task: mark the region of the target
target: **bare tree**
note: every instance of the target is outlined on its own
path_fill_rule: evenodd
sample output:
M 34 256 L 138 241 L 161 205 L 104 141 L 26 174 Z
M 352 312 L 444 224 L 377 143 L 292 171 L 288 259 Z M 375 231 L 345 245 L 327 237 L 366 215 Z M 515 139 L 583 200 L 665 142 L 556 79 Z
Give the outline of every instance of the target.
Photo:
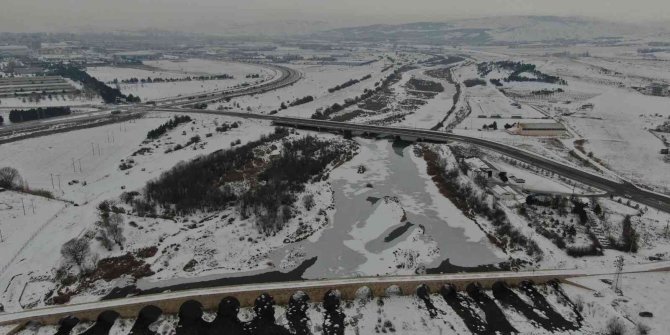
M 23 181 L 17 169 L 10 167 L 4 167 L 0 169 L 0 187 L 8 189 L 12 189 L 21 188 L 23 185 Z
M 305 194 L 307 195 L 303 196 L 303 203 L 305 207 L 307 210 L 311 210 L 314 207 L 315 203 L 313 194 Z
M 69 261 L 73 262 L 81 268 L 90 253 L 90 249 L 89 242 L 86 238 L 73 238 L 64 244 L 61 249 L 61 255 Z
M 125 238 L 123 235 L 123 226 L 124 220 L 122 214 L 115 213 L 110 216 L 109 220 L 109 224 L 107 230 L 110 236 L 122 249 L 125 242 Z

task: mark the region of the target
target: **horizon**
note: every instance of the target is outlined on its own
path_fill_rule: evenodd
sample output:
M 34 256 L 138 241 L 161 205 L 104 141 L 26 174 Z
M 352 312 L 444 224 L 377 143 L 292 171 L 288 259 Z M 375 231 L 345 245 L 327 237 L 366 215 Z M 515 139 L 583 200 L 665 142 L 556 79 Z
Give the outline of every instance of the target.
M 55 0 L 44 3 L 40 0 L 8 0 L 0 14 L 0 32 L 24 33 L 47 32 L 71 33 L 113 31 L 128 31 L 132 32 L 149 30 L 224 35 L 242 30 L 249 34 L 266 35 L 293 34 L 297 32 L 314 32 L 337 28 L 369 26 L 379 24 L 393 24 L 423 22 L 446 22 L 467 19 L 501 18 L 520 16 L 552 16 L 565 18 L 576 17 L 586 20 L 631 23 L 642 25 L 655 25 L 670 21 L 670 5 L 660 0 L 649 0 L 643 5 L 618 0 L 614 2 L 592 1 L 585 4 L 575 0 L 553 3 L 549 1 L 511 0 L 484 1 L 476 0 L 465 3 L 447 3 L 434 0 L 420 0 L 408 6 L 405 2 L 372 0 L 357 4 L 349 0 L 335 4 L 324 1 L 295 0 L 270 3 L 259 0 L 241 2 L 237 0 L 223 2 L 202 0 L 186 5 L 177 0 L 121 0 L 110 3 L 104 3 L 76 0 Z

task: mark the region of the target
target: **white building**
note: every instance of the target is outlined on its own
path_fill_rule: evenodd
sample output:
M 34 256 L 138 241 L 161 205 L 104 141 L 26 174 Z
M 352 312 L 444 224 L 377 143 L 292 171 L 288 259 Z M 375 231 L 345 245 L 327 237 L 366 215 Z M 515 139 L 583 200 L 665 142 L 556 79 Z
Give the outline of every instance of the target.
M 464 160 L 465 163 L 473 174 L 473 175 L 482 174 L 489 176 L 493 169 L 485 162 L 479 158 L 477 157 L 473 157 L 475 158 L 468 158 Z
M 513 205 L 519 203 L 519 201 L 523 199 L 523 196 L 509 186 L 508 185 L 504 186 L 496 185 L 490 189 L 493 193 L 494 197 L 508 205 Z

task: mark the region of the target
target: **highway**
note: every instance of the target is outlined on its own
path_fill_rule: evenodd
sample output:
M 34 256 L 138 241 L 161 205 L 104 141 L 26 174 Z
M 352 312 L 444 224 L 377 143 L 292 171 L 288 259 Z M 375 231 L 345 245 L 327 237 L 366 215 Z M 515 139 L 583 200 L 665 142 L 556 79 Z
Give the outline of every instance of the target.
M 157 106 L 164 107 L 173 107 L 199 103 L 205 103 L 223 99 L 262 93 L 278 89 L 292 84 L 301 79 L 301 72 L 287 67 L 270 64 L 263 64 L 263 66 L 268 67 L 280 72 L 280 76 L 269 81 L 256 85 L 239 88 L 231 88 L 218 91 L 203 93 L 161 99 L 150 101 Z
M 117 110 L 125 112 L 145 112 L 154 109 L 154 104 L 163 108 L 176 107 L 201 103 L 205 103 L 230 98 L 262 93 L 278 89 L 293 84 L 302 78 L 302 74 L 298 71 L 287 67 L 271 64 L 261 64 L 264 66 L 274 69 L 280 73 L 280 76 L 259 84 L 244 87 L 232 88 L 204 93 L 174 97 L 156 100 L 147 103 L 134 105 L 117 105 L 105 108 L 100 110 L 61 117 L 52 118 L 8 125 L 0 128 L 0 137 L 8 136 L 19 132 L 24 133 L 42 131 L 50 127 L 66 123 L 76 123 L 91 122 L 106 118 L 110 118 L 112 111 Z M 6 143 L 14 141 L 9 138 L 0 141 L 0 143 Z M 93 107 L 91 106 L 80 106 L 83 107 Z M 77 108 L 77 106 L 72 106 L 72 108 Z
M 280 77 L 258 85 L 241 88 L 229 89 L 203 94 L 169 98 L 155 101 L 149 104 L 122 106 L 115 108 L 127 112 L 149 112 L 153 111 L 215 114 L 246 118 L 265 119 L 280 125 L 309 127 L 319 130 L 350 131 L 358 133 L 373 133 L 383 135 L 399 136 L 410 139 L 417 139 L 444 143 L 450 141 L 465 142 L 492 150 L 607 192 L 616 195 L 626 197 L 643 205 L 670 212 L 670 197 L 640 188 L 630 182 L 613 180 L 572 166 L 567 165 L 519 148 L 480 138 L 424 129 L 377 126 L 372 125 L 309 119 L 283 116 L 184 108 L 177 107 L 266 92 L 290 85 L 301 79 L 301 72 L 286 67 L 267 64 L 281 73 Z M 17 131 L 26 132 L 43 129 L 47 125 L 53 126 L 62 123 L 73 123 L 73 118 L 67 118 L 45 120 L 16 125 L 10 125 L 0 129 L 0 137 L 11 135 Z M 81 120 L 93 121 L 97 118 L 109 118 L 110 110 L 92 112 Z M 13 141 L 12 137 L 0 141 L 1 144 Z
M 366 133 L 395 136 L 399 136 L 404 138 L 445 143 L 449 141 L 455 141 L 473 144 L 488 149 L 492 150 L 582 183 L 602 190 L 615 195 L 624 196 L 643 205 L 670 213 L 670 197 L 640 188 L 630 182 L 613 180 L 542 156 L 516 147 L 480 138 L 424 129 L 378 126 L 362 124 L 271 115 L 209 110 L 191 109 L 157 108 L 156 111 L 169 112 L 194 113 L 216 114 L 237 117 L 269 120 L 278 125 L 307 127 L 319 130 L 350 131 L 357 133 Z

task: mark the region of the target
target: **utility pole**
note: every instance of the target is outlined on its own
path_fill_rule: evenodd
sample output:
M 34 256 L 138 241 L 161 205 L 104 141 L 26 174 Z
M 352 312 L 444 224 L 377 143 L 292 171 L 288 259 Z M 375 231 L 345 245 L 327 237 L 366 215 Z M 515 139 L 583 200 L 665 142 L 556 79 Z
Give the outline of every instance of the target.
M 92 153 L 94 157 L 95 155 L 95 150 L 94 145 L 95 144 L 91 143 L 92 149 Z
M 72 160 L 73 172 L 77 173 L 76 172 L 75 161 L 73 157 Z
M 31 205 L 33 214 L 35 214 L 35 212 L 34 199 L 31 199 Z
M 79 171 L 80 173 L 84 172 L 82 170 L 81 163 L 81 159 L 78 159 L 79 167 Z
M 53 177 L 53 173 L 50 173 L 51 181 L 52 185 L 52 189 L 55 189 Z
M 26 215 L 24 200 L 25 199 L 21 198 L 22 205 L 24 216 Z

